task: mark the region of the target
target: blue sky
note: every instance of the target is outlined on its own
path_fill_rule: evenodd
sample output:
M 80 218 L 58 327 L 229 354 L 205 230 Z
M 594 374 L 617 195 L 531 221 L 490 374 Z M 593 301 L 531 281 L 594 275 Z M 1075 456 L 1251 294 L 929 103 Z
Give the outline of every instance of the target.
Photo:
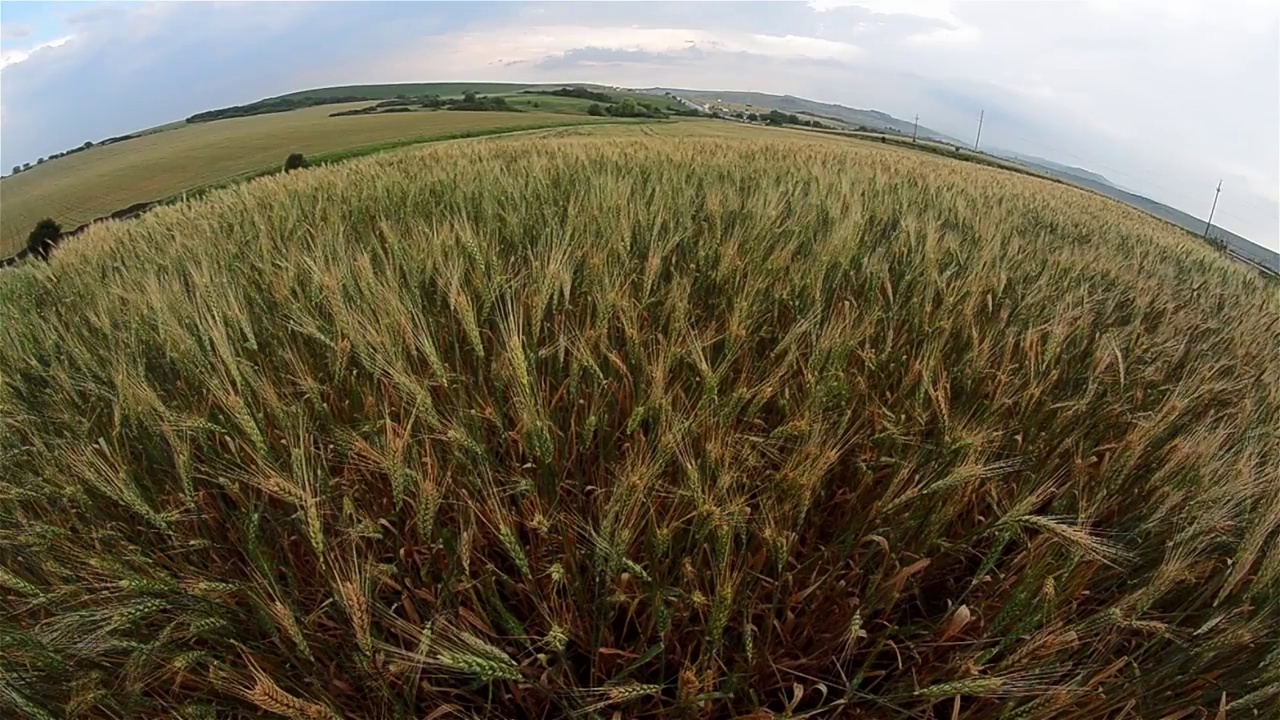
M 84 143 L 168 122 L 202 110 L 316 86 L 348 83 L 463 80 L 581 82 L 774 92 L 888 112 L 964 139 L 974 136 L 977 110 L 986 110 L 982 144 L 1028 153 L 1094 170 L 1125 187 L 1203 217 L 1219 177 L 1225 181 L 1215 221 L 1266 246 L 1280 250 L 1280 8 L 1271 0 L 1088 0 L 1077 2 L 954 2 L 950 0 L 817 0 L 813 2 L 469 3 L 66 3 L 0 2 L 0 168 Z

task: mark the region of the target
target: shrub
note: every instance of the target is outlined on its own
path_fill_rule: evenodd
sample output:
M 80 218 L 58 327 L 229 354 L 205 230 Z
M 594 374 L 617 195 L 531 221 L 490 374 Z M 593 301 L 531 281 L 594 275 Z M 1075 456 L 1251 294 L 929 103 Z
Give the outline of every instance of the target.
M 593 103 L 587 107 L 587 114 L 593 116 L 606 116 L 607 114 L 605 108 L 598 103 Z
M 515 111 L 516 109 L 508 104 L 505 97 L 499 96 L 477 96 L 473 91 L 468 91 L 461 100 L 455 100 L 448 105 L 448 109 L 463 111 Z
M 282 169 L 287 172 L 307 167 L 307 161 L 304 155 L 300 153 L 294 152 L 287 156 Z
M 31 255 L 47 261 L 52 249 L 57 243 L 61 237 L 62 231 L 60 224 L 48 217 L 37 222 L 27 239 L 26 248 Z
M 614 103 L 614 98 L 608 94 L 590 90 L 582 87 L 563 87 L 558 89 L 548 90 L 526 90 L 521 92 L 528 94 L 541 94 L 557 96 L 590 100 L 606 105 Z

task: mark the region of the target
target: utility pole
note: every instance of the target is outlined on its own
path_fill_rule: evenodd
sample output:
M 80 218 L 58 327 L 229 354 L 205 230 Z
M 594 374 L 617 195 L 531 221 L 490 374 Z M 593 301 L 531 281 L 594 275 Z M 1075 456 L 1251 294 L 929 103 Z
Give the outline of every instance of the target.
M 985 112 L 984 110 L 980 111 L 980 115 L 977 133 L 973 149 L 977 153 L 981 135 L 981 131 Z
M 1216 189 L 1214 199 L 1205 229 L 1203 235 L 1204 239 L 1208 239 L 1209 231 L 1211 227 L 1212 219 L 1214 213 L 1216 209 L 1216 205 L 1221 189 L 1222 181 L 1221 178 Z
M 912 142 L 915 143 L 917 138 L 918 122 L 918 114 L 916 114 L 913 125 L 913 129 Z

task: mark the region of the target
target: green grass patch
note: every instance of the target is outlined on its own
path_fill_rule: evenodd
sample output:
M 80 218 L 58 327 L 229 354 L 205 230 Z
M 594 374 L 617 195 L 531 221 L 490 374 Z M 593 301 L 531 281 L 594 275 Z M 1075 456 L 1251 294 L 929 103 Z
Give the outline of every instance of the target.
M 420 112 L 332 118 L 327 115 L 346 106 L 325 106 L 289 112 L 199 123 L 139 137 L 113 145 L 92 148 L 0 180 L 5 209 L 0 218 L 0 257 L 20 250 L 35 222 L 48 216 L 70 229 L 130 206 L 232 182 L 280 165 L 291 151 L 311 156 L 363 154 L 362 148 L 394 147 L 436 137 L 456 137 L 508 128 L 524 128 L 588 120 L 546 112 Z
M 406 83 L 339 86 L 301 91 L 280 96 L 284 98 L 301 98 L 359 96 L 380 99 L 391 99 L 402 95 L 410 97 L 437 95 L 444 97 L 462 96 L 467 90 L 482 94 L 500 94 L 513 93 L 523 89 L 536 86 L 516 83 L 493 83 L 481 82 L 469 83 L 446 82 L 444 83 Z

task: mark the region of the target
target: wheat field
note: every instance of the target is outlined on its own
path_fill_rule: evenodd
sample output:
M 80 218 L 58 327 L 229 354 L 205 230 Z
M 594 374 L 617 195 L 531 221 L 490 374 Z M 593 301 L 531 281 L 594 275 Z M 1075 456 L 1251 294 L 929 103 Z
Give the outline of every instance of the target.
M 182 193 L 230 181 L 237 177 L 279 167 L 290 152 L 300 152 L 310 156 L 354 152 L 383 145 L 403 145 L 464 134 L 589 122 L 595 118 L 565 116 L 552 112 L 415 112 L 332 118 L 329 113 L 370 105 L 366 102 L 313 107 L 289 112 L 189 124 L 52 160 L 0 181 L 4 212 L 0 222 L 0 258 L 21 250 L 31 229 L 42 218 L 51 217 L 68 230 L 138 203 L 159 201 Z
M 701 124 L 574 129 L 431 146 L 263 179 L 85 233 L 52 258 L 0 276 L 0 704 L 18 717 L 555 718 L 1276 718 L 1280 690 L 1280 293 L 1188 237 L 1121 205 L 1057 184 L 922 154 L 798 133 Z

